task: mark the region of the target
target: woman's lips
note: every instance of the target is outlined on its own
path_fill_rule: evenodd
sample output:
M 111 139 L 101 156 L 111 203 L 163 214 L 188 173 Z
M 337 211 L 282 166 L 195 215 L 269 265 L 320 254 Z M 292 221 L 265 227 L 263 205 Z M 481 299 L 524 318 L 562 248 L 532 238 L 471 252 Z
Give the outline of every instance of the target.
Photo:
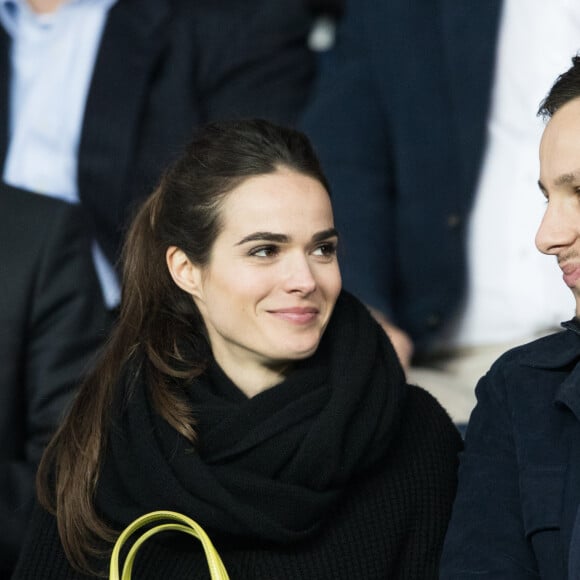
M 290 308 L 285 308 L 273 310 L 269 310 L 270 314 L 287 321 L 296 324 L 306 324 L 311 322 L 318 316 L 319 310 L 313 307 L 294 307 Z

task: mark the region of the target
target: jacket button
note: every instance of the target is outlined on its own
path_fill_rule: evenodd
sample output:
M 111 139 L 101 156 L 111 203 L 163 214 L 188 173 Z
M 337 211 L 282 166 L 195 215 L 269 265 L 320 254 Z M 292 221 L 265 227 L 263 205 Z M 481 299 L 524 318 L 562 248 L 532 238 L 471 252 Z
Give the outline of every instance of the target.
M 458 227 L 461 224 L 462 220 L 461 215 L 455 213 L 453 214 L 448 215 L 447 220 L 447 225 L 450 229 L 454 229 Z
M 426 323 L 429 328 L 435 328 L 439 326 L 441 322 L 441 319 L 439 315 L 435 313 L 431 313 L 428 317 L 427 316 Z

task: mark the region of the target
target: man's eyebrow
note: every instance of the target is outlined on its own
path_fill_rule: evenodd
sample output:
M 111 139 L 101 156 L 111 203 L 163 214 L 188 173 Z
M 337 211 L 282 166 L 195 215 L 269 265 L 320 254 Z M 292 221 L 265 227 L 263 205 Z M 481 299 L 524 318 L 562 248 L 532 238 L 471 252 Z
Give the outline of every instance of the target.
M 248 242 L 261 241 L 280 243 L 287 243 L 291 240 L 288 235 L 271 232 L 255 232 L 248 235 L 241 239 L 236 245 L 241 245 Z M 313 241 L 317 242 L 325 240 L 331 237 L 337 237 L 339 232 L 334 228 L 329 228 L 313 235 Z
M 554 186 L 560 186 L 570 184 L 575 182 L 580 181 L 580 169 L 575 171 L 566 173 L 560 175 L 556 178 L 554 182 Z M 546 188 L 539 179 L 538 184 L 542 191 L 546 191 Z
M 580 180 L 580 170 L 578 170 L 573 172 L 567 173 L 560 176 L 556 179 L 556 185 L 563 185 L 572 183 L 576 181 Z

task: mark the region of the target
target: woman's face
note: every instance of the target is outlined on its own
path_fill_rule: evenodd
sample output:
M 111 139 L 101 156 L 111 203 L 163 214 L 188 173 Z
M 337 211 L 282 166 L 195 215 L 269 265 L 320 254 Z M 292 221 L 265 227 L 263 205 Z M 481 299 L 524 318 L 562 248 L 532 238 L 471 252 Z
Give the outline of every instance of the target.
M 209 264 L 202 268 L 192 266 L 195 280 L 193 296 L 205 322 L 215 358 L 225 368 L 245 366 L 253 361 L 274 369 L 291 361 L 308 357 L 315 352 L 331 315 L 341 287 L 341 280 L 336 253 L 337 237 L 328 193 L 318 180 L 288 169 L 280 169 L 276 173 L 249 178 L 230 193 L 224 200 L 221 211 L 222 229 L 212 247 Z

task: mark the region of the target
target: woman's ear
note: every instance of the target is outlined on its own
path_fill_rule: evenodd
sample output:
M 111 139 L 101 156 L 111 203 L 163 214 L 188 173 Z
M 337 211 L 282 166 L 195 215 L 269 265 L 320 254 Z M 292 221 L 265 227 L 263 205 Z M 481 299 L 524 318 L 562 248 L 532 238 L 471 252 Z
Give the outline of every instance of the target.
M 196 298 L 203 299 L 202 292 L 202 275 L 201 268 L 192 263 L 184 252 L 176 246 L 172 246 L 167 249 L 166 256 L 166 262 L 171 276 L 176 285 L 189 294 Z

